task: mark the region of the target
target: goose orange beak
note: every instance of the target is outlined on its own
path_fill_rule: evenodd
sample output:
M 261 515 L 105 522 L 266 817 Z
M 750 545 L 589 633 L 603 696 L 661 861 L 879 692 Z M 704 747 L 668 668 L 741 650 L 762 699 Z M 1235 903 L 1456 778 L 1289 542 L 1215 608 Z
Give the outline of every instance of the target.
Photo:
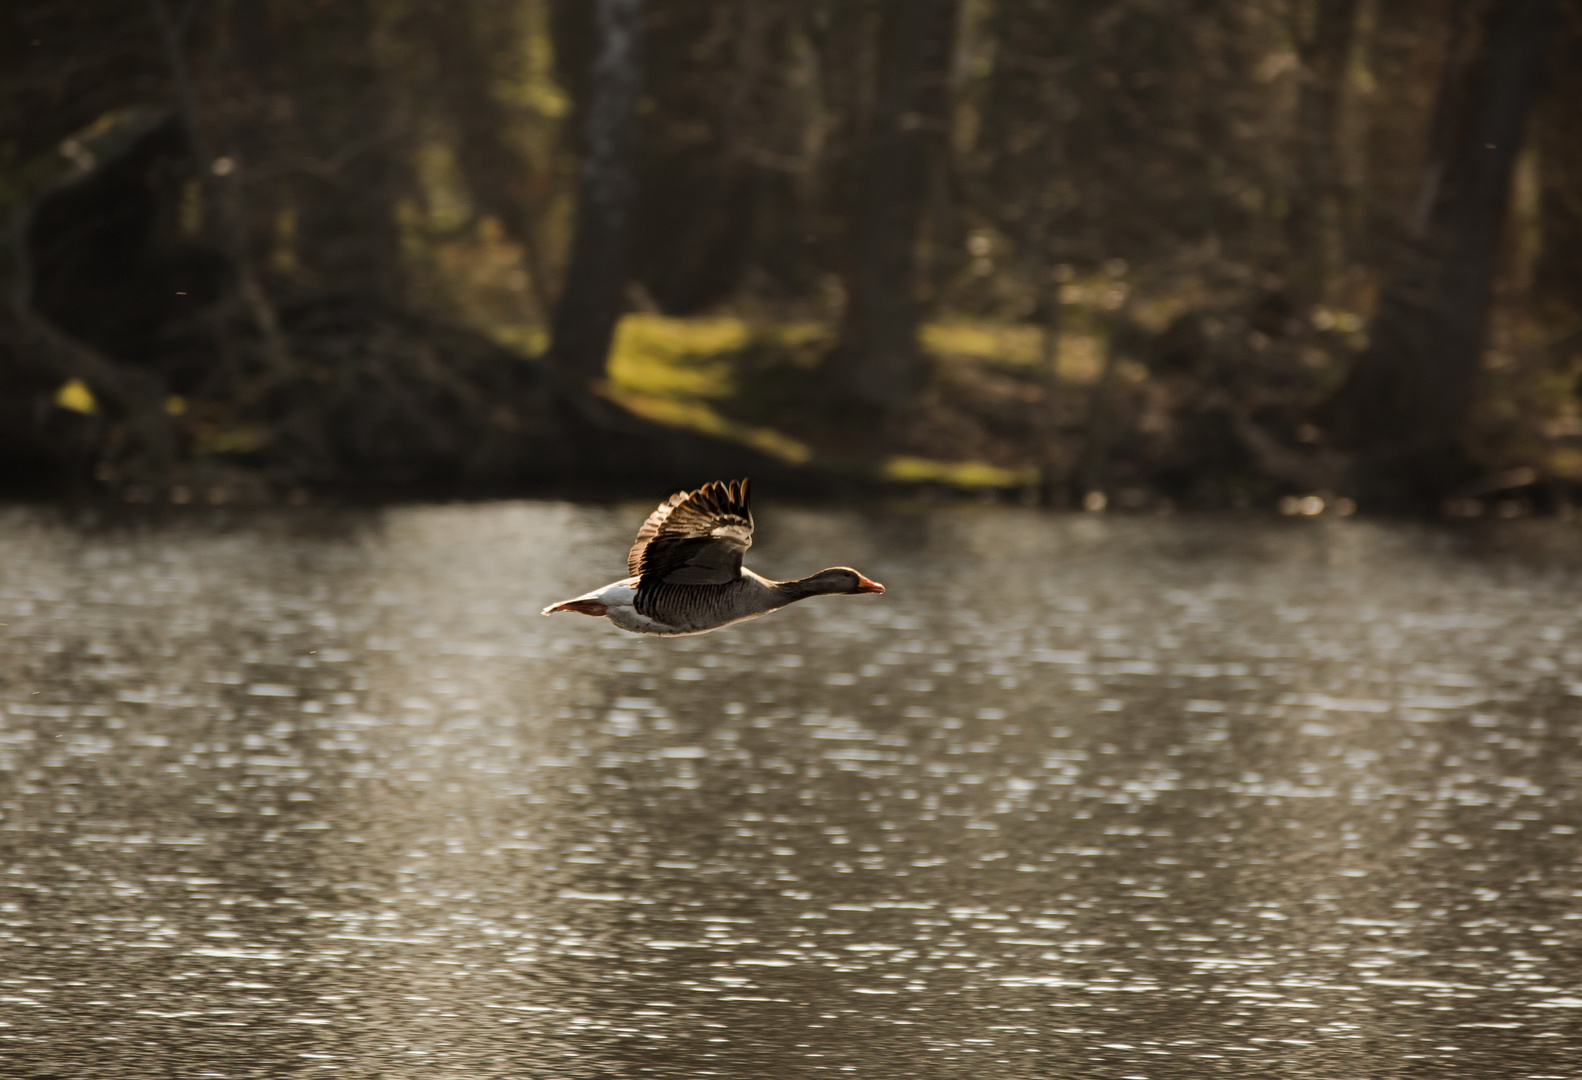
M 856 591 L 859 593 L 870 593 L 881 594 L 885 592 L 885 587 L 881 584 L 858 574 L 858 583 Z

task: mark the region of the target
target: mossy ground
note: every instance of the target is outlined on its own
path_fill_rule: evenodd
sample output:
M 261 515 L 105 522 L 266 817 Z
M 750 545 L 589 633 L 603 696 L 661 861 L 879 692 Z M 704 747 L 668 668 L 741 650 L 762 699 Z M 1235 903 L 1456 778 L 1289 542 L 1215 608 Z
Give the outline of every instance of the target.
M 931 369 L 930 382 L 918 399 L 894 415 L 878 418 L 869 409 L 842 406 L 829 392 L 820 365 L 833 344 L 833 329 L 815 322 L 757 323 L 734 317 L 679 319 L 637 313 L 622 320 L 611 358 L 606 393 L 627 408 L 650 419 L 736 440 L 796 463 L 811 462 L 889 479 L 970 488 L 1013 488 L 1037 484 L 1054 419 L 1056 431 L 1077 421 L 1102 365 L 1103 337 L 1080 327 L 1062 334 L 1053 408 L 1039 327 L 1025 325 L 959 321 L 926 325 L 921 338 Z

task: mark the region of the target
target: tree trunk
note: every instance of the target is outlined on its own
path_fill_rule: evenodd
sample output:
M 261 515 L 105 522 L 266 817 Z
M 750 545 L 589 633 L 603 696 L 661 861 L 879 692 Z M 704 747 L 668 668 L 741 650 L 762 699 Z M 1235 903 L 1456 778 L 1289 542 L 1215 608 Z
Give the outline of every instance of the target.
M 637 123 L 636 109 L 642 81 L 642 0 L 596 0 L 595 14 L 598 43 L 589 78 L 572 252 L 563 290 L 555 313 L 550 359 L 555 374 L 568 385 L 582 388 L 604 376 L 609 350 L 623 302 L 631 227 Z
M 417 155 L 414 111 L 402 105 L 398 73 L 385 66 L 385 8 L 376 0 L 338 0 L 328 4 L 270 3 L 264 18 L 274 40 L 271 80 L 254 129 L 269 155 L 250 171 L 250 189 L 261 194 L 275 186 L 282 218 L 290 211 L 289 239 L 274 233 L 298 280 L 315 287 L 373 297 L 385 303 L 403 304 L 408 292 L 401 225 L 402 205 L 413 197 L 419 182 L 409 164 Z M 279 222 L 259 223 L 273 233 Z
M 1041 477 L 1039 495 L 1041 503 L 1046 506 L 1064 505 L 1067 483 L 1060 445 L 1061 392 L 1059 364 L 1061 338 L 1063 329 L 1062 284 L 1054 268 L 1048 265 L 1048 260 L 1041 255 L 1038 261 L 1038 284 L 1043 293 L 1042 308 L 1043 325 L 1040 340 L 1040 365 L 1043 385 L 1042 448 Z M 1046 250 L 1041 242 L 1040 251 Z
M 857 207 L 856 249 L 848 279 L 848 304 L 836 357 L 836 380 L 864 403 L 891 410 L 920 388 L 925 376 L 918 340 L 915 248 L 926 197 L 931 145 L 943 139 L 947 116 L 948 79 L 958 0 L 883 0 L 880 31 L 878 82 Z
M 1338 143 L 1342 93 L 1361 0 L 1317 0 L 1312 31 L 1301 47 L 1302 79 L 1298 96 L 1296 174 L 1287 228 L 1299 298 L 1305 301 L 1325 300 L 1331 277 L 1342 258 L 1340 247 L 1341 189 L 1338 158 Z
M 455 155 L 477 211 L 496 217 L 507 237 L 521 247 L 529 276 L 531 296 L 539 309 L 535 316 L 547 318 L 551 306 L 548 273 L 530 192 L 535 168 L 509 138 L 509 116 L 491 87 L 496 73 L 490 59 L 493 41 L 480 38 L 490 33 L 503 34 L 511 29 L 500 4 L 453 5 L 432 0 L 417 9 L 417 27 L 428 36 L 439 68 L 438 88 L 449 123 L 455 133 Z
M 1453 137 L 1437 179 L 1423 235 L 1413 243 L 1395 279 L 1382 296 L 1371 330 L 1371 342 L 1336 401 L 1341 439 L 1355 455 L 1356 483 L 1365 503 L 1381 509 L 1429 511 L 1466 479 L 1470 468 L 1464 440 L 1474 401 L 1484 342 L 1490 293 L 1515 160 L 1518 155 L 1556 8 L 1556 0 L 1499 0 L 1487 16 L 1481 48 L 1465 79 L 1447 82 L 1444 92 L 1452 95 Z
M 237 179 L 226 180 L 234 170 L 234 158 L 227 158 L 232 169 L 217 173 L 218 162 L 207 143 L 196 94 L 185 56 L 186 22 L 197 9 L 190 5 L 180 19 L 173 16 L 162 0 L 150 0 L 166 51 L 177 105 L 185 131 L 194 173 L 217 217 L 214 232 L 235 273 L 239 291 L 261 337 L 269 365 L 276 375 L 288 374 L 292 367 L 289 349 L 276 312 L 259 279 L 249 252 L 243 214 L 237 204 Z
M 1534 276 L 1534 293 L 1539 317 L 1549 325 L 1564 328 L 1566 336 L 1552 346 L 1554 359 L 1560 363 L 1582 355 L 1582 139 L 1577 138 L 1582 122 L 1582 20 L 1572 20 L 1550 64 L 1551 79 L 1537 107 L 1533 132 L 1540 174 L 1539 229 L 1542 241 Z

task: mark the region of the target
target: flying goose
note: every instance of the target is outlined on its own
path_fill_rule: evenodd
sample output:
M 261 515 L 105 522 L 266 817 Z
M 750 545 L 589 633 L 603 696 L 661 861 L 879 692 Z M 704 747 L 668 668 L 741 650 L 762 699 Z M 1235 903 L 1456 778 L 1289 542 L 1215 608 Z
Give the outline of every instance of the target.
M 847 567 L 828 568 L 803 579 L 774 582 L 742 566 L 742 557 L 752 543 L 753 520 L 748 503 L 748 479 L 726 482 L 714 481 L 690 492 L 679 492 L 661 504 L 644 522 L 627 558 L 630 576 L 584 595 L 545 607 L 543 615 L 566 611 L 607 618 L 619 628 L 636 633 L 667 636 L 699 634 L 758 617 L 806 597 L 830 594 L 884 593 L 884 586 Z

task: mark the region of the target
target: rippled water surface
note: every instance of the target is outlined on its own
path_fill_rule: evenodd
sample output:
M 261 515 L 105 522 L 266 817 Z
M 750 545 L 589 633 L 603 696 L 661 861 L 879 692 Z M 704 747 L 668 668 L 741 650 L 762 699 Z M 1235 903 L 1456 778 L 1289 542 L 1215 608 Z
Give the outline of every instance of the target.
M 1466 535 L 1364 523 L 1065 517 L 1006 511 L 870 514 L 762 507 L 754 566 L 787 576 L 848 562 L 889 585 L 887 596 L 823 598 L 704 638 L 639 639 L 582 616 L 539 617 L 539 607 L 616 577 L 645 506 L 498 505 L 90 526 L 24 510 L 0 518 L 0 1074 L 24 1077 L 972 1077 L 1576 1077 L 1582 1074 L 1582 632 L 1582 581 L 1574 526 Z

